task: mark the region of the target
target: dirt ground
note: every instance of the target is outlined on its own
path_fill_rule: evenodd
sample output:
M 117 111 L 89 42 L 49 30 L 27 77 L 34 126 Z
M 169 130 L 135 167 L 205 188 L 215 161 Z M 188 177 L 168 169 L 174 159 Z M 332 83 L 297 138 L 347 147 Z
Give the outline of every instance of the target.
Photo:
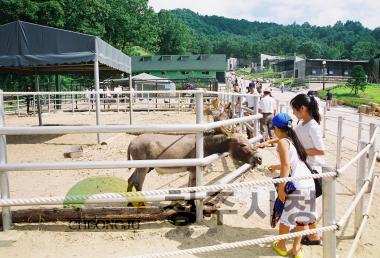
M 224 226 L 218 226 L 215 216 L 206 219 L 203 223 L 180 227 L 174 226 L 168 222 L 153 222 L 140 224 L 139 229 L 109 230 L 72 230 L 64 223 L 17 225 L 13 230 L 0 234 L 0 257 L 122 257 L 166 251 L 170 251 L 264 237 L 277 234 L 277 229 L 271 229 L 269 222 L 269 190 L 273 189 L 271 185 L 258 187 L 236 191 L 230 199 L 231 203 L 223 207 L 236 210 L 238 214 L 224 215 Z M 125 134 L 102 134 L 103 139 L 117 137 L 111 144 L 102 146 L 96 144 L 96 135 L 71 134 L 73 135 L 27 136 L 7 137 L 8 145 L 8 163 L 117 160 L 125 160 L 128 143 L 136 136 Z M 64 196 L 73 185 L 86 178 L 105 175 L 128 179 L 131 173 L 125 169 L 97 170 L 10 172 L 9 177 L 12 198 L 47 196 Z M 380 232 L 380 228 L 376 218 L 380 213 L 380 206 L 376 205 L 380 200 L 377 190 L 368 224 L 356 253 L 357 257 L 378 257 L 377 248 L 380 244 L 380 240 L 377 236 Z M 182 123 L 195 123 L 195 114 L 190 112 L 185 113 L 169 112 L 137 112 L 134 117 L 135 124 Z M 203 254 L 184 256 L 191 257 L 225 258 L 230 257 L 277 257 L 269 244 Z M 348 174 L 338 179 L 337 190 L 337 218 L 339 219 L 354 198 L 356 165 L 350 169 Z M 182 173 L 162 176 L 153 171 L 146 178 L 144 189 L 160 189 L 186 186 L 188 177 L 186 173 Z M 95 114 L 81 113 L 53 113 L 42 116 L 45 124 L 84 124 L 95 124 Z M 266 166 L 277 162 L 277 155 L 274 147 L 259 151 L 264 155 L 264 164 L 248 172 L 240 181 L 250 181 L 276 176 L 265 170 Z M 227 157 L 216 162 L 208 168 L 205 174 L 205 184 L 209 183 L 235 169 L 236 165 Z M 357 132 L 354 126 L 346 125 L 347 138 L 343 143 L 343 164 L 356 154 L 355 136 Z M 352 242 L 353 219 L 349 225 L 338 233 L 338 253 L 341 258 L 346 255 Z M 336 138 L 333 134 L 336 128 L 333 118 L 329 126 L 332 132 L 326 135 L 326 160 L 328 164 L 335 164 L 336 148 Z M 130 114 L 113 112 L 102 114 L 102 124 L 128 124 Z M 6 116 L 6 126 L 36 126 L 38 122 L 37 117 L 26 117 Z M 71 145 L 81 145 L 84 149 L 83 157 L 76 159 L 64 158 L 63 154 Z M 253 191 L 257 192 L 258 202 L 265 215 L 263 218 L 258 213 L 249 214 Z M 322 247 L 305 247 L 306 257 L 322 257 Z

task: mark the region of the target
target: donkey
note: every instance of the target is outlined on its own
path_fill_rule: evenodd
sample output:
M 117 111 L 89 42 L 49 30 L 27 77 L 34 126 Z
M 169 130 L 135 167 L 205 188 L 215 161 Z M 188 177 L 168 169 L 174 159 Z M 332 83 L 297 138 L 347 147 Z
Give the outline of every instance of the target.
M 154 134 L 142 134 L 131 141 L 128 148 L 128 159 L 140 160 L 171 159 L 175 159 L 196 158 L 196 141 L 194 135 L 176 135 Z M 228 136 L 224 134 L 212 135 L 204 136 L 204 155 L 207 156 L 217 153 L 229 152 L 233 160 L 251 164 L 255 166 L 262 163 L 262 157 L 252 145 L 248 141 L 248 140 L 240 135 L 232 134 Z M 134 186 L 137 191 L 141 191 L 147 173 L 155 168 L 150 167 L 144 168 L 136 168 L 128 180 L 129 184 L 128 191 L 132 191 Z M 174 173 L 190 171 L 189 182 L 189 186 L 195 186 L 196 177 L 195 176 L 195 167 L 179 167 L 175 168 L 156 168 L 157 173 Z

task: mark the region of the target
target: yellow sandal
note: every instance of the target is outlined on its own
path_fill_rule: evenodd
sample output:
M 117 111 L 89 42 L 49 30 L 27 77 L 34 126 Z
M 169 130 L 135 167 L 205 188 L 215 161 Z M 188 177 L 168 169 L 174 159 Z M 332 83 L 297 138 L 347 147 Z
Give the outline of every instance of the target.
M 288 256 L 288 254 L 287 250 L 280 249 L 278 246 L 278 242 L 276 241 L 277 242 L 273 242 L 272 246 L 273 246 L 274 251 L 281 256 Z
M 297 254 L 293 256 L 295 257 L 293 258 L 303 258 L 304 256 L 304 249 L 301 245 L 301 247 Z

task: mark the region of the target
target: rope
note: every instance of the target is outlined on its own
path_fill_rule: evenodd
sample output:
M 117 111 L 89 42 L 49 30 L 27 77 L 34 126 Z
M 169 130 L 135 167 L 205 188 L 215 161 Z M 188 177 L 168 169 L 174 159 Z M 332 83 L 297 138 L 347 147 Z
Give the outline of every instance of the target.
M 5 199 L 0 199 L 0 207 L 9 206 L 16 206 L 37 205 L 35 204 L 44 205 L 63 203 L 82 203 L 91 200 L 92 202 L 108 200 L 110 202 L 128 201 L 133 202 L 141 201 L 143 198 L 160 195 L 178 195 L 182 193 L 213 192 L 217 192 L 223 190 L 238 190 L 241 188 L 256 186 L 260 186 L 277 183 L 285 183 L 291 181 L 297 181 L 314 178 L 334 177 L 337 176 L 337 172 L 327 172 L 329 173 L 318 174 L 314 174 L 306 176 L 293 177 L 270 179 L 266 179 L 248 182 L 244 182 L 228 184 L 214 185 L 191 187 L 172 189 L 155 190 L 135 192 L 119 193 L 111 193 L 99 194 L 94 196 L 84 195 L 61 197 L 63 196 L 51 197 L 19 198 Z M 195 194 L 189 196 L 192 198 L 196 198 Z
M 267 243 L 285 239 L 290 239 L 307 235 L 332 231 L 335 231 L 339 228 L 335 225 L 331 225 L 317 229 L 309 230 L 286 234 L 275 236 L 266 237 L 257 239 L 248 240 L 230 243 L 226 243 L 204 247 L 194 248 L 182 250 L 168 252 L 149 254 L 145 255 L 131 256 L 125 258 L 157 258 L 175 256 L 179 257 L 185 255 L 204 253 L 208 252 L 224 250 L 239 248 Z
M 355 252 L 356 249 L 361 236 L 365 227 L 367 221 L 369 217 L 370 207 L 371 209 L 374 193 L 376 188 L 377 178 L 379 177 L 375 176 L 373 183 L 371 192 L 366 211 L 363 215 L 363 220 L 361 224 L 355 237 L 354 241 L 346 258 L 351 258 Z
M 366 179 L 365 177 L 364 183 L 362 187 L 359 192 L 359 193 L 356 194 L 356 196 L 344 215 L 343 216 L 339 221 L 338 223 L 339 227 L 343 227 L 347 222 L 351 214 L 356 207 L 358 203 L 359 202 L 366 191 L 374 173 L 375 169 L 376 160 L 376 156 L 378 153 L 379 152 L 375 152 L 375 155 L 372 161 L 369 172 L 369 173 Z

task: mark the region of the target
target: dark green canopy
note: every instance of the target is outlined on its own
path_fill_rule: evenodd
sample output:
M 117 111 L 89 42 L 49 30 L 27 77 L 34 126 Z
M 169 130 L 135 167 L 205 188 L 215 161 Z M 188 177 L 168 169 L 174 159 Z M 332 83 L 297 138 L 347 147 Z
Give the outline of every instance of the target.
M 16 21 L 0 26 L 0 73 L 36 74 L 51 73 L 70 73 L 93 72 L 93 65 L 94 61 L 98 60 L 100 64 L 100 71 L 116 72 L 119 71 L 131 74 L 131 58 L 98 37 L 94 36 L 70 31 L 39 25 L 20 21 Z

